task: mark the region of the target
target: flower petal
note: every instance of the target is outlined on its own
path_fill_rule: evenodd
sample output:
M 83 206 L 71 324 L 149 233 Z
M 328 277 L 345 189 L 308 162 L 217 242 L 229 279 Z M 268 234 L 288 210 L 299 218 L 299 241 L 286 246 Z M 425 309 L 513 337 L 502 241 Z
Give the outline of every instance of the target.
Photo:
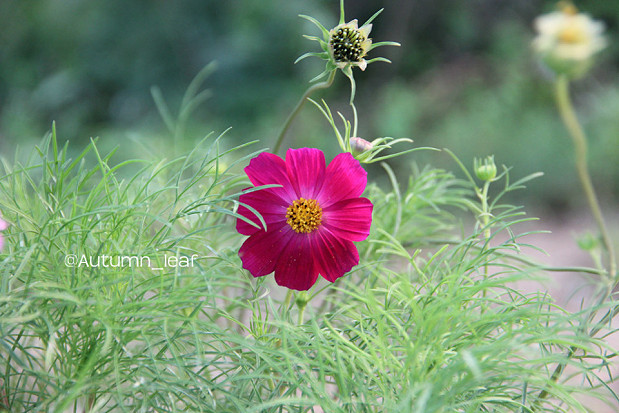
M 318 278 L 319 272 L 310 249 L 310 242 L 311 236 L 307 234 L 297 234 L 293 232 L 294 235 L 281 255 L 275 267 L 275 279 L 278 285 L 297 290 L 307 290 L 312 287 Z
M 287 224 L 284 223 L 280 225 L 275 224 L 270 228 L 268 232 L 262 231 L 257 232 L 250 236 L 242 245 L 238 253 L 243 263 L 243 268 L 247 269 L 255 278 L 269 274 L 274 271 L 282 253 L 295 234 Z
M 282 188 L 272 188 L 272 191 L 290 204 L 294 200 L 296 195 L 288 177 L 284 160 L 273 154 L 264 152 L 251 160 L 248 166 L 244 170 L 252 183 L 257 186 L 272 184 L 277 184 L 282 185 Z
M 341 153 L 334 158 L 327 168 L 322 189 L 316 198 L 323 209 L 341 200 L 359 197 L 363 192 L 367 184 L 367 173 L 361 166 L 359 162 L 349 153 Z
M 372 220 L 373 205 L 369 199 L 365 198 L 353 198 L 338 202 L 323 210 L 322 223 L 334 236 L 356 242 L 365 240 L 368 237 Z
M 322 187 L 325 174 L 325 157 L 323 152 L 314 148 L 301 148 L 299 149 L 289 149 L 286 154 L 286 167 L 289 179 L 295 191 L 298 198 L 314 199 Z
M 359 29 L 359 30 L 363 35 L 366 38 L 368 38 L 372 28 L 372 24 L 366 24 L 360 28 Z
M 288 205 L 284 200 L 274 193 L 273 188 L 270 188 L 243 194 L 239 197 L 239 201 L 252 207 L 260 213 L 267 225 L 267 230 L 269 230 L 270 225 L 276 223 L 286 221 L 286 212 Z M 251 235 L 258 231 L 262 231 L 262 224 L 256 215 L 243 205 L 239 205 L 238 213 L 247 218 L 258 225 L 260 227 L 255 227 L 241 219 L 237 219 L 236 230 L 243 235 Z
M 338 278 L 342 276 L 359 263 L 359 256 L 356 246 L 349 240 L 338 238 L 323 226 L 312 239 L 312 255 L 321 275 L 328 281 L 333 282 Z

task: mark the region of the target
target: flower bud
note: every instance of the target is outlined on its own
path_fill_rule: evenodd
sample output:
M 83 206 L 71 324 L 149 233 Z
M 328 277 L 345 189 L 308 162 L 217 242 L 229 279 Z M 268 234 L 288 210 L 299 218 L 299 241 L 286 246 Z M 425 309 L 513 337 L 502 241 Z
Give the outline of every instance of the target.
M 533 43 L 533 48 L 547 66 L 557 74 L 563 74 L 573 79 L 584 75 L 593 63 L 593 56 L 607 45 L 602 35 L 604 28 L 603 23 L 594 20 L 586 14 L 579 13 L 575 6 L 563 1 L 560 5 L 560 10 L 537 17 L 533 23 L 538 34 Z
M 299 309 L 304 308 L 305 308 L 307 304 L 310 300 L 310 295 L 306 292 L 308 291 L 299 291 L 295 298 L 295 303 Z
M 581 237 L 577 239 L 577 243 L 580 249 L 584 250 L 585 251 L 592 251 L 598 248 L 600 244 L 599 240 L 600 239 L 591 234 L 586 234 Z
M 357 137 L 351 137 L 350 140 L 351 154 L 356 158 L 363 153 L 373 148 L 374 146 L 372 143 L 364 139 Z
M 474 168 L 477 178 L 485 182 L 491 181 L 495 178 L 497 174 L 497 170 L 496 166 L 494 162 L 494 156 L 489 156 L 481 160 L 474 158 Z

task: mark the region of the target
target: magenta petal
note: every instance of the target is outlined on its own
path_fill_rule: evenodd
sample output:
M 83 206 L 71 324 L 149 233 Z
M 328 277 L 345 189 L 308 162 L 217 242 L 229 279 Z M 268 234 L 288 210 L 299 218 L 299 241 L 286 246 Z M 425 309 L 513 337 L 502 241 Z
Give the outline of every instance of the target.
M 306 234 L 298 234 L 294 233 L 294 235 L 279 259 L 275 269 L 275 279 L 278 285 L 297 290 L 307 290 L 313 286 L 317 279 L 319 274 L 318 269 L 315 264 L 310 248 L 310 236 Z
M 8 223 L 5 221 L 1 219 L 0 220 L 0 231 L 6 230 L 8 227 Z M 2 235 L 0 233 L 0 251 L 1 251 L 4 245 L 4 240 Z
M 270 225 L 276 223 L 286 221 L 286 212 L 288 205 L 284 200 L 274 193 L 272 189 L 265 189 L 240 195 L 239 201 L 252 207 L 260 213 L 267 225 L 267 230 L 270 230 Z M 262 231 L 262 224 L 258 218 L 254 213 L 241 204 L 238 209 L 239 214 L 249 219 L 260 227 L 258 228 L 246 222 L 237 218 L 236 228 L 238 232 L 244 235 L 251 235 L 258 231 Z
M 321 274 L 326 280 L 333 282 L 346 273 L 359 263 L 359 257 L 357 249 L 351 240 L 339 239 L 323 227 L 312 239 L 312 253 Z
M 251 160 L 249 164 L 244 170 L 252 183 L 257 186 L 272 184 L 277 184 L 282 185 L 282 188 L 272 188 L 271 191 L 285 200 L 290 204 L 296 197 L 295 191 L 290 182 L 286 169 L 286 165 L 283 159 L 273 154 L 264 152 Z
M 299 149 L 289 149 L 286 154 L 286 165 L 287 171 L 290 181 L 296 192 L 297 198 L 314 199 L 322 187 L 325 173 L 325 160 L 324 153 L 318 149 L 310 148 L 301 148 Z
M 239 255 L 243 264 L 243 268 L 247 269 L 255 278 L 269 274 L 274 271 L 277 264 L 283 251 L 295 234 L 287 224 L 284 223 L 280 225 L 274 225 L 268 232 L 262 231 L 253 234 L 244 242 L 239 251 Z
M 369 235 L 372 219 L 373 204 L 366 198 L 353 198 L 337 202 L 327 208 L 323 209 L 323 218 L 322 223 L 334 236 L 356 242 L 365 240 Z
M 317 198 L 316 198 L 322 207 L 325 208 L 341 200 L 358 197 L 363 193 L 367 184 L 367 172 L 363 169 L 358 161 L 352 157 L 351 153 L 341 153 L 334 158 L 327 168 L 323 186 Z

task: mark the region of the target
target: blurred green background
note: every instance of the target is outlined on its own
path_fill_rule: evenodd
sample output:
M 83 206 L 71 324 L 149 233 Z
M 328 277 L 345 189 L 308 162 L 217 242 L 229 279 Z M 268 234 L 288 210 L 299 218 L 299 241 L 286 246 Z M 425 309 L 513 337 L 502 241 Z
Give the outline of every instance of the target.
M 40 140 L 56 120 L 59 139 L 68 140 L 80 151 L 96 135 L 104 147 L 122 146 L 121 157 L 143 157 L 145 152 L 170 154 L 171 148 L 183 152 L 211 130 L 218 134 L 231 126 L 226 142 L 227 147 L 259 138 L 259 148 L 272 146 L 280 126 L 313 77 L 322 70 L 323 62 L 309 59 L 293 64 L 298 55 L 319 49 L 317 43 L 304 39 L 301 34 L 320 35 L 317 29 L 297 14 L 311 14 L 329 28 L 337 24 L 340 3 L 336 0 L 176 0 L 105 0 L 2 0 L 0 10 L 0 154 L 11 158 L 16 146 L 27 147 Z M 364 72 L 356 70 L 361 137 L 370 140 L 378 136 L 409 137 L 419 146 L 449 147 L 469 166 L 474 156 L 495 155 L 497 163 L 512 166 L 515 178 L 542 170 L 546 175 L 530 184 L 524 200 L 559 211 L 584 206 L 572 164 L 572 147 L 553 106 L 551 77 L 531 55 L 532 22 L 536 15 L 554 10 L 555 2 L 523 0 L 472 0 L 459 2 L 444 0 L 349 0 L 346 5 L 346 19 L 358 18 L 362 23 L 381 7 L 386 9 L 375 21 L 371 36 L 376 41 L 399 41 L 403 47 L 377 48 L 370 57 L 385 56 L 394 64 L 375 63 Z M 574 83 L 573 93 L 581 119 L 591 138 L 591 171 L 604 203 L 615 206 L 619 191 L 619 48 L 618 44 L 619 0 L 587 0 L 574 3 L 606 24 L 609 43 L 589 77 Z M 205 81 L 213 96 L 197 109 L 181 139 L 173 140 L 159 116 L 150 91 L 157 84 L 171 109 L 175 112 L 188 85 L 201 68 L 215 60 L 218 69 Z M 336 152 L 335 138 L 326 121 L 312 105 L 307 105 L 285 141 L 292 146 L 310 145 Z M 456 170 L 456 166 L 445 153 L 419 152 L 391 163 L 404 175 L 412 161 Z M 313 97 L 326 99 L 333 110 L 339 110 L 349 117 L 347 79 L 338 73 L 334 87 Z

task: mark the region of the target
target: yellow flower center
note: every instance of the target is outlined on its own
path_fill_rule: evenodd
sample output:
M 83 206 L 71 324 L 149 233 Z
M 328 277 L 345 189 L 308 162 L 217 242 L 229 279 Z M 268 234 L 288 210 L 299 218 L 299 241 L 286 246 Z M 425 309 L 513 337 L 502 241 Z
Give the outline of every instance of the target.
M 573 44 L 584 43 L 586 40 L 586 36 L 581 27 L 578 27 L 574 25 L 571 25 L 566 27 L 559 31 L 558 35 L 558 39 L 560 43 L 569 44 Z
M 366 39 L 362 32 L 358 29 L 344 26 L 340 28 L 331 35 L 330 44 L 333 50 L 333 54 L 336 61 L 343 62 L 357 62 L 365 56 L 366 51 L 364 50 L 363 43 Z
M 300 198 L 300 199 L 294 201 L 287 209 L 286 216 L 287 222 L 296 233 L 310 233 L 316 229 L 321 224 L 322 218 L 322 209 L 316 200 Z

